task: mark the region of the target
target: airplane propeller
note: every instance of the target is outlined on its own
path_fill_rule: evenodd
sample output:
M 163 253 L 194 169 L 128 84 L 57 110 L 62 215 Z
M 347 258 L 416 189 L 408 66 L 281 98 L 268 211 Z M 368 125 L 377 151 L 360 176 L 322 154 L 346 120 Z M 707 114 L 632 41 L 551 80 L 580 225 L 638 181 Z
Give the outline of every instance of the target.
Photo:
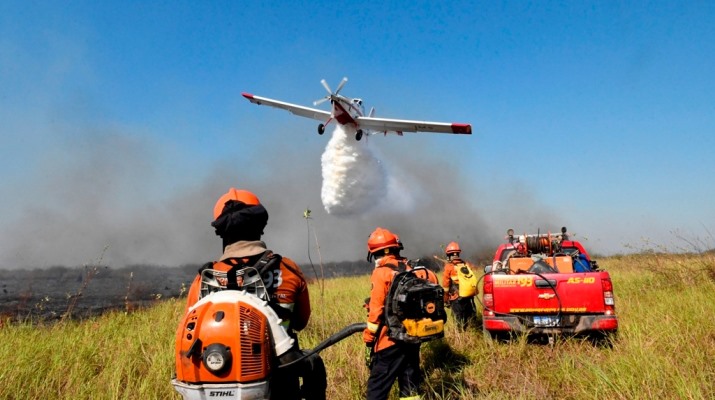
M 331 96 L 327 96 L 323 98 L 315 101 L 313 103 L 314 106 L 321 104 L 331 98 L 329 97 Z
M 333 96 L 337 96 L 340 91 L 348 80 L 347 77 L 344 77 L 339 84 L 335 92 L 334 93 L 324 78 L 320 82 L 329 94 L 329 95 L 321 99 L 314 101 L 312 104 L 316 106 L 328 100 Z
M 329 94 L 332 94 L 332 90 L 331 89 L 327 83 L 328 82 L 324 79 L 320 79 L 322 80 L 320 82 Z
M 335 95 L 337 95 L 348 80 L 347 76 L 346 78 L 345 76 L 341 81 L 336 90 Z

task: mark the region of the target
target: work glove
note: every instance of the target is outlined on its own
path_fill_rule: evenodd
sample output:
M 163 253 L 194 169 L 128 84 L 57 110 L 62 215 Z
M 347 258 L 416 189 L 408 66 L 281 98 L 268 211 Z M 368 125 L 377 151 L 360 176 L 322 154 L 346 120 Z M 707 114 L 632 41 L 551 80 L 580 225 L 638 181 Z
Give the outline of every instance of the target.
M 375 334 L 370 331 L 366 328 L 363 332 L 363 340 L 368 347 L 369 348 L 370 348 L 374 345 L 375 341 Z

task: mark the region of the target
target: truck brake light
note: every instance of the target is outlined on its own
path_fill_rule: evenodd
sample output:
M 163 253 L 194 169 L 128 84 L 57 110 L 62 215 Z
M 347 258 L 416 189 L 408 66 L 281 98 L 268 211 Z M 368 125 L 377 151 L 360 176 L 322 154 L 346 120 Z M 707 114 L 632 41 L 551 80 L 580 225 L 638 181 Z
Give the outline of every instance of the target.
M 612 286 L 612 282 L 608 279 L 601 279 L 604 299 L 604 303 L 608 309 L 612 310 L 615 304 L 613 296 Z
M 610 279 L 603 279 L 601 280 L 602 286 L 602 288 L 604 292 L 612 292 L 612 283 Z
M 485 280 L 483 287 L 483 293 L 486 294 L 488 293 L 491 294 L 493 293 L 493 282 L 490 280 L 486 281 Z

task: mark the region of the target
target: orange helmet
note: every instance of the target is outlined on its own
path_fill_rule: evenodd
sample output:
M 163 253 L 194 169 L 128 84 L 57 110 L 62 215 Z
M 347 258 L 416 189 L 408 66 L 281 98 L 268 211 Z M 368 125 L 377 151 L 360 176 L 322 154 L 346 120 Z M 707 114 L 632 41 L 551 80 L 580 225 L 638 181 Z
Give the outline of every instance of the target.
M 228 191 L 219 198 L 214 207 L 213 212 L 214 220 L 218 219 L 224 209 L 225 203 L 231 200 L 239 201 L 251 206 L 261 204 L 257 196 L 251 192 L 244 190 L 239 190 L 232 187 Z
M 452 241 L 446 247 L 445 252 L 448 256 L 453 254 L 457 254 L 461 253 L 460 245 L 456 242 Z
M 378 227 L 371 234 L 368 239 L 367 244 L 368 249 L 369 253 L 373 253 L 380 250 L 393 247 L 402 248 L 401 243 L 397 235 L 394 234 L 388 230 L 380 227 Z

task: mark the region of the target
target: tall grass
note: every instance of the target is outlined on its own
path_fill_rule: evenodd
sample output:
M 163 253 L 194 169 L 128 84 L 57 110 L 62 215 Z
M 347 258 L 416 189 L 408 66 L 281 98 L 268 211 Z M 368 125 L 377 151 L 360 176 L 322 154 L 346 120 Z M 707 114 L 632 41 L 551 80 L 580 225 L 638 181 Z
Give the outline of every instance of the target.
M 550 399 L 715 398 L 715 256 L 711 253 L 695 254 L 651 254 L 604 258 L 599 264 L 612 275 L 620 324 L 619 337 L 609 346 L 596 345 L 586 340 L 561 339 L 552 345 L 537 345 L 520 338 L 510 343 L 487 343 L 476 330 L 460 332 L 453 323 L 447 325 L 445 339 L 423 345 L 424 391 L 429 399 Z M 132 313 L 117 312 L 78 322 L 69 320 L 50 325 L 10 324 L 0 330 L 0 399 L 180 399 L 169 383 L 173 370 L 174 334 L 184 306 L 183 300 L 168 299 L 149 309 Z M 326 280 L 322 296 L 317 283 L 311 287 L 313 314 L 308 328 L 300 334 L 301 347 L 310 348 L 348 324 L 364 321 L 366 315 L 362 305 L 369 292 L 369 278 L 364 276 Z M 368 372 L 364 362 L 364 346 L 359 335 L 355 335 L 321 352 L 329 372 L 328 399 L 363 399 Z M 394 389 L 391 398 L 398 397 Z

